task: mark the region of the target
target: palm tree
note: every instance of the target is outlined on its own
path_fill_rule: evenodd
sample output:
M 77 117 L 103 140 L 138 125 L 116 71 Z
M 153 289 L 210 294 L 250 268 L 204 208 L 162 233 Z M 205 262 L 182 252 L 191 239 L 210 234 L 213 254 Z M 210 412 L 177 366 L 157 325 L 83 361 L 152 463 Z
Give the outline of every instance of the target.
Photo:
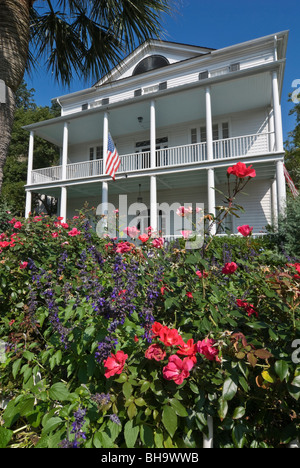
M 138 44 L 151 37 L 159 37 L 161 32 L 161 14 L 171 12 L 171 0 L 42 0 L 0 0 L 0 86 L 4 84 L 6 93 L 5 103 L 0 103 L 0 192 L 3 178 L 3 169 L 9 145 L 15 106 L 14 94 L 22 81 L 26 68 L 34 65 L 44 59 L 48 71 L 53 74 L 54 78 L 69 86 L 75 73 L 84 80 L 90 77 L 96 81 Z

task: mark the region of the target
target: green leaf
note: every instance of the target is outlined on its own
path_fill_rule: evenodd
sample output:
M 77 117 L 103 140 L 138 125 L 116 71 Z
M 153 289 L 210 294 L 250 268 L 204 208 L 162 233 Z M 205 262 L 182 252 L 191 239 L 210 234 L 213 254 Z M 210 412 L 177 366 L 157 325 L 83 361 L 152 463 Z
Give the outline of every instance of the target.
M 13 431 L 10 430 L 0 426 L 0 447 L 1 449 L 6 447 L 12 438 L 13 434 Z
M 234 443 L 237 448 L 243 448 L 247 440 L 245 436 L 246 431 L 246 427 L 241 424 L 238 424 L 233 428 L 232 433 L 232 438 Z
M 227 401 L 223 398 L 221 397 L 219 400 L 218 414 L 220 418 L 221 422 L 222 421 L 225 419 L 228 412 L 228 405 Z
M 70 394 L 65 384 L 61 382 L 55 384 L 50 388 L 49 393 L 49 397 L 53 400 L 64 401 L 69 399 L 70 395 Z
M 127 413 L 130 420 L 132 420 L 137 414 L 137 410 L 136 405 L 132 402 L 129 406 L 127 410 Z
M 289 367 L 286 361 L 282 361 L 276 361 L 275 366 L 275 371 L 279 378 L 280 378 L 281 382 L 286 379 L 289 373 Z
M 20 369 L 21 364 L 22 362 L 22 358 L 21 358 L 17 360 L 13 363 L 12 369 L 12 373 L 14 378 L 15 379 Z
M 170 403 L 172 407 L 175 411 L 177 415 L 178 416 L 183 417 L 187 417 L 188 415 L 188 414 L 185 408 L 176 398 L 172 398 L 170 401 Z
M 52 417 L 47 420 L 43 429 L 43 434 L 48 433 L 54 430 L 62 423 L 62 419 L 59 417 Z
M 162 421 L 165 428 L 167 430 L 171 437 L 173 437 L 176 431 L 178 424 L 178 420 L 177 415 L 175 411 L 171 406 L 165 405 L 163 408 L 162 417 Z
M 127 400 L 131 396 L 133 389 L 132 385 L 128 382 L 125 382 L 122 387 L 122 389 L 124 396 L 126 399 Z
M 235 382 L 230 378 L 230 377 L 226 379 L 223 386 L 223 396 L 224 400 L 229 401 L 233 399 L 236 393 L 238 388 Z
M 233 415 L 233 419 L 236 420 L 242 418 L 245 414 L 246 411 L 244 407 L 238 407 L 236 408 L 235 409 Z
M 133 421 L 131 420 L 126 423 L 124 429 L 124 435 L 127 448 L 134 448 L 139 432 L 139 427 L 137 426 L 134 427 L 133 425 Z

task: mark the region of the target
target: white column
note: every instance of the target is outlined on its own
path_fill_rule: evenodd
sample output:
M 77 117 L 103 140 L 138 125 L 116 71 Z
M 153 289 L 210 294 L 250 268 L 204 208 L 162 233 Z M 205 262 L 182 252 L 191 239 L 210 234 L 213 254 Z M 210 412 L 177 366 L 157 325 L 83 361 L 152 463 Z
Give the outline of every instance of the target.
M 271 190 L 272 210 L 272 224 L 275 229 L 278 225 L 278 212 L 277 193 L 277 182 L 275 177 L 274 179 L 271 183 Z
M 273 108 L 269 110 L 269 111 L 268 130 L 270 134 L 269 137 L 269 151 L 272 152 L 276 150 L 275 133 L 274 115 L 274 111 Z
M 283 215 L 285 214 L 286 204 L 286 182 L 284 172 L 284 164 L 283 160 L 277 162 L 276 167 L 277 190 L 278 215 Z
M 31 212 L 32 206 L 32 192 L 30 191 L 26 191 L 26 197 L 25 214 L 25 218 L 28 219 Z
M 279 95 L 278 80 L 278 76 L 275 70 L 272 74 L 272 85 L 273 99 L 274 117 L 275 131 L 275 135 L 276 151 L 284 152 L 283 141 L 282 118 L 280 100 Z
M 67 188 L 65 187 L 61 187 L 60 207 L 60 215 L 63 219 L 64 222 L 66 222 L 67 218 Z
M 106 173 L 105 170 L 107 158 L 108 146 L 108 133 L 109 129 L 108 122 L 108 113 L 106 112 L 104 113 L 103 128 L 103 175 L 107 174 Z M 108 208 L 108 182 L 102 182 L 102 199 L 103 215 L 107 214 Z
M 150 106 L 150 159 L 151 169 L 154 169 L 156 166 L 156 109 L 155 102 L 156 101 L 152 100 Z M 157 183 L 156 176 L 151 176 L 150 179 L 150 224 L 154 231 L 157 231 Z
M 211 88 L 207 86 L 206 91 L 206 126 L 207 148 L 207 159 L 212 161 L 214 157 L 213 152 L 213 134 L 212 119 L 211 98 Z
M 27 179 L 27 184 L 30 185 L 31 185 L 32 181 L 32 177 L 33 161 L 34 143 L 34 133 L 32 130 L 30 133 L 29 141 L 28 160 Z
M 63 135 L 63 140 L 62 159 L 62 180 L 66 180 L 67 176 L 67 172 L 68 154 L 68 148 L 69 130 L 69 126 L 68 122 L 65 122 L 64 124 Z
M 212 214 L 214 216 L 216 215 L 216 211 L 215 186 L 215 180 L 214 169 L 208 169 L 208 213 Z M 215 235 L 216 233 L 216 228 L 215 224 L 212 224 L 210 230 L 210 235 Z
M 156 101 L 152 100 L 150 106 L 150 154 L 151 168 L 155 168 L 156 166 L 156 111 L 155 102 Z

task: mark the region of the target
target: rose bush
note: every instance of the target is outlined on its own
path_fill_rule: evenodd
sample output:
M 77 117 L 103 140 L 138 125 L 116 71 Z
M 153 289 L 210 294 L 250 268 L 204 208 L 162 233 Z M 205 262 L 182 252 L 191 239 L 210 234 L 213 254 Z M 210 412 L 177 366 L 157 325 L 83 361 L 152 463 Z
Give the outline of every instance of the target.
M 296 344 L 299 339 L 299 262 L 279 261 L 265 255 L 264 241 L 253 239 L 250 230 L 247 236 L 206 239 L 202 250 L 185 250 L 185 239 L 170 245 L 150 230 L 143 239 L 118 242 L 114 239 L 98 239 L 85 212 L 66 223 L 46 216 L 32 217 L 27 220 L 10 218 L 0 234 L 0 337 L 6 351 L 0 355 L 1 386 L 0 391 L 0 447 L 167 448 L 200 448 L 210 415 L 214 420 L 214 447 L 283 447 L 299 435 L 300 368 Z M 253 168 L 239 167 L 239 172 L 231 173 L 236 192 L 254 176 Z M 233 196 L 228 201 L 235 210 Z M 180 209 L 179 216 L 189 215 Z

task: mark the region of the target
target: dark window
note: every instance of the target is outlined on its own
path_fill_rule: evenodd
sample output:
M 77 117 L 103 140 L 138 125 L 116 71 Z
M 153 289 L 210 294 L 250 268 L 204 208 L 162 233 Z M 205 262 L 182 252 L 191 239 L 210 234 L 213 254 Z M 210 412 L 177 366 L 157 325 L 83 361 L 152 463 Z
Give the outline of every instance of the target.
M 209 76 L 208 71 L 204 71 L 206 72 L 201 72 L 199 75 L 199 80 L 209 79 L 208 78 Z
M 142 95 L 142 89 L 137 89 L 139 90 L 135 90 L 134 95 L 136 97 L 138 97 Z
M 231 64 L 230 67 L 230 72 L 232 72 L 239 71 L 240 69 L 240 63 L 234 63 L 236 64 Z
M 82 111 L 83 111 L 88 109 L 88 104 L 86 103 L 82 105 Z
M 168 65 L 169 65 L 169 61 L 164 56 L 158 55 L 152 55 L 148 57 L 147 57 L 140 62 L 139 63 L 135 68 L 133 72 L 133 76 L 139 75 L 150 71 L 156 69 L 164 67 Z
M 167 82 L 163 82 L 159 84 L 159 90 L 166 90 L 167 88 Z
M 102 99 L 102 105 L 108 105 L 109 103 L 109 98 L 106 98 Z

